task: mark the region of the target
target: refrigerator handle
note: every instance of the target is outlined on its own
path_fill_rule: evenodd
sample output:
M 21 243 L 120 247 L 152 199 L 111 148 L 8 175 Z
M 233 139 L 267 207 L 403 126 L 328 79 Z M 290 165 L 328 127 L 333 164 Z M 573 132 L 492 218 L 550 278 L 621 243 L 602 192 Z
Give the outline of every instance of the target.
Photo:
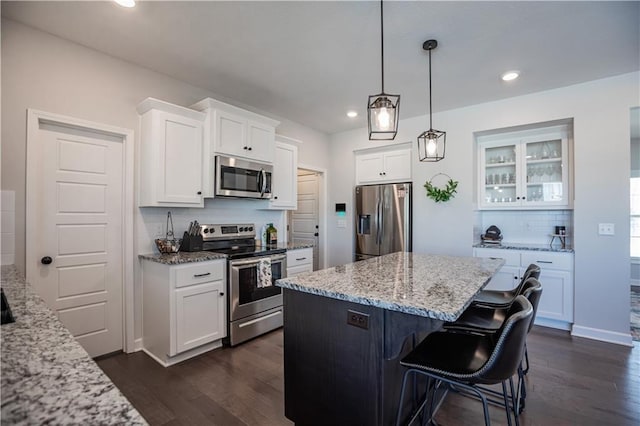
M 376 234 L 377 232 L 376 239 L 376 244 L 381 246 L 382 238 L 382 202 L 381 198 L 378 198 L 376 206 Z

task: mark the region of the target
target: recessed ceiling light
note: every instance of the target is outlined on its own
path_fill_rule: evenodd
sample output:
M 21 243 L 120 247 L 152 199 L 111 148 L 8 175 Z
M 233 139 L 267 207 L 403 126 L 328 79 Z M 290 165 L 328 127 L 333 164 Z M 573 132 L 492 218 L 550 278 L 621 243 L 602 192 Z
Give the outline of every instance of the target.
M 348 111 L 346 115 L 350 118 L 354 118 L 358 116 L 358 113 L 355 111 Z
M 519 76 L 519 72 L 517 71 L 507 71 L 509 72 L 505 72 L 501 77 L 503 81 L 511 81 L 517 79 Z
M 117 4 L 123 7 L 130 8 L 134 7 L 136 3 L 135 4 L 135 0 L 114 0 Z

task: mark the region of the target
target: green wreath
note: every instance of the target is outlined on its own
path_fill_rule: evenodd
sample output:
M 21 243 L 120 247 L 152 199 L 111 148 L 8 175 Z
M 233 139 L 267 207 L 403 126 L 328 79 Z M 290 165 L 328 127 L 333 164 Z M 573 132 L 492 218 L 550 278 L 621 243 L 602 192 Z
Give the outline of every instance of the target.
M 440 173 L 431 178 L 431 179 L 424 184 L 424 186 L 427 192 L 427 196 L 432 199 L 436 202 L 444 202 L 448 201 L 454 197 L 457 190 L 458 181 L 455 181 L 448 176 Z M 449 179 L 445 188 L 441 189 L 437 187 L 432 184 L 433 179 L 438 175 L 442 175 L 450 178 Z

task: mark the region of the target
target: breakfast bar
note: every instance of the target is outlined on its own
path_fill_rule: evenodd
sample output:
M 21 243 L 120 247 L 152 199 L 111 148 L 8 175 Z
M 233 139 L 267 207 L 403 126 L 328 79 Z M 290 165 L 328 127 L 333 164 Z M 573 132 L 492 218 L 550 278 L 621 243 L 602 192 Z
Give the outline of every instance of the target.
M 276 283 L 284 289 L 285 416 L 299 425 L 341 424 L 358 425 L 389 425 L 394 424 L 403 371 L 398 361 L 429 333 L 438 329 L 444 321 L 454 321 L 469 305 L 477 293 L 485 286 L 505 262 L 501 259 L 461 257 L 400 252 L 283 279 Z

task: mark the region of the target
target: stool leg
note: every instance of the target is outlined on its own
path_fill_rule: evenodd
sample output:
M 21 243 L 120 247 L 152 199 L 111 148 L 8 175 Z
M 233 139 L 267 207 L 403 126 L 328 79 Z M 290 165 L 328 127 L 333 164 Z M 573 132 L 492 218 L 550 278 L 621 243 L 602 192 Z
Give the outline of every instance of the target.
M 525 351 L 525 361 L 526 367 L 524 368 L 523 373 L 524 375 L 528 374 L 529 368 L 530 367 L 529 363 L 528 352 L 526 342 L 524 347 Z
M 508 395 L 506 386 L 505 381 L 502 381 L 502 385 L 503 397 L 508 423 L 509 426 L 512 426 L 511 417 L 511 413 L 510 415 L 511 410 L 510 405 L 511 405 L 508 400 Z
M 516 426 L 519 426 L 519 411 L 518 400 L 519 394 L 518 396 L 515 392 L 512 376 L 511 378 L 510 376 L 509 381 L 511 393 L 512 405 L 512 409 L 514 413 L 514 415 Z

